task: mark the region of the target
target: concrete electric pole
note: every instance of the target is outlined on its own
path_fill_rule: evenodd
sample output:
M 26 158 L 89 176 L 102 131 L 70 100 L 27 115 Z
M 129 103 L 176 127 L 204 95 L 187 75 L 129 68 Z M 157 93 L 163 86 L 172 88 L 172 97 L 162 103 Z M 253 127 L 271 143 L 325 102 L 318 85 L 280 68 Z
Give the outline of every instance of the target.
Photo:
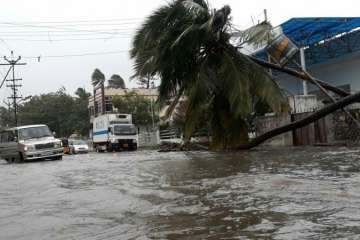
M 5 86 L 9 87 L 12 91 L 12 96 L 8 97 L 12 102 L 14 114 L 14 121 L 16 127 L 18 124 L 18 119 L 17 115 L 18 111 L 18 99 L 22 99 L 18 92 L 19 89 L 22 85 L 18 83 L 23 80 L 20 78 L 15 78 L 15 66 L 24 65 L 26 65 L 26 63 L 19 63 L 20 59 L 21 61 L 21 56 L 19 56 L 15 61 L 13 57 L 13 53 L 11 50 L 11 54 L 12 56 L 10 61 L 6 56 L 4 56 L 4 60 L 8 63 L 0 64 L 0 66 L 9 66 L 9 68 L 1 84 L 0 85 L 0 89 L 4 84 L 5 82 L 10 83 Z M 8 80 L 8 77 L 11 72 L 12 78 Z

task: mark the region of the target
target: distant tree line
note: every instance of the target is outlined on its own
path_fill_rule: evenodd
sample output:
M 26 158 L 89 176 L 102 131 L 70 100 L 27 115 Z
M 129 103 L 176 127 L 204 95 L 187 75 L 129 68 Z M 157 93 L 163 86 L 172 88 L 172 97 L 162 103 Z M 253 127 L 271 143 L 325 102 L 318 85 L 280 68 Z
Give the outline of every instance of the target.
M 65 88 L 61 88 L 57 92 L 38 95 L 31 98 L 30 101 L 23 103 L 19 105 L 19 114 L 18 112 L 19 125 L 44 124 L 48 125 L 51 130 L 55 132 L 58 137 L 67 137 L 74 133 L 84 136 L 88 136 L 89 126 L 88 99 L 90 95 L 84 88 L 78 88 L 75 93 L 76 97 L 71 96 L 66 92 Z M 13 109 L 10 108 L 0 107 L 0 126 L 6 127 L 10 127 L 14 125 L 14 118 Z

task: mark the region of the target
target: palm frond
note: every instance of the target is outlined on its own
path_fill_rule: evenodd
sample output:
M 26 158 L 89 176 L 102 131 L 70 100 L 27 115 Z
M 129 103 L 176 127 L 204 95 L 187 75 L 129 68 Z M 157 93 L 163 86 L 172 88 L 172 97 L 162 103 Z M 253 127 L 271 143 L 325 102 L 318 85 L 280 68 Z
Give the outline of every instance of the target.
M 208 14 L 207 4 L 203 4 L 205 3 L 203 1 L 201 6 L 201 3 L 197 3 L 200 1 L 188 0 L 184 0 L 186 1 L 182 1 L 183 6 L 192 14 L 198 15 L 201 14 Z
M 225 50 L 222 57 L 223 61 L 219 73 L 222 78 L 224 88 L 223 92 L 224 96 L 229 100 L 230 107 L 236 116 L 240 116 L 244 117 L 248 115 L 251 111 L 251 98 L 249 84 L 249 77 L 250 73 L 248 68 L 244 62 L 239 59 L 231 55 Z
M 186 114 L 184 133 L 186 139 L 190 139 L 191 136 L 200 118 L 209 107 L 211 104 L 213 97 L 211 93 L 211 88 L 209 85 L 208 77 L 203 66 L 195 77 L 196 78 L 187 93 L 188 99 L 188 106 Z
M 239 31 L 235 34 L 232 35 L 236 38 L 237 38 L 240 45 L 248 44 L 252 45 L 256 47 L 266 44 L 271 40 L 271 31 L 273 27 L 272 26 L 269 22 L 265 21 L 261 23 L 253 26 L 243 31 Z
M 201 25 L 195 24 L 191 24 L 186 30 L 182 32 L 179 36 L 173 43 L 171 47 L 172 48 L 173 48 L 180 44 L 178 43 L 183 43 L 185 38 L 188 37 L 199 37 L 199 30 L 203 30 L 201 29 Z M 191 33 L 195 33 L 197 35 L 195 36 L 191 36 Z

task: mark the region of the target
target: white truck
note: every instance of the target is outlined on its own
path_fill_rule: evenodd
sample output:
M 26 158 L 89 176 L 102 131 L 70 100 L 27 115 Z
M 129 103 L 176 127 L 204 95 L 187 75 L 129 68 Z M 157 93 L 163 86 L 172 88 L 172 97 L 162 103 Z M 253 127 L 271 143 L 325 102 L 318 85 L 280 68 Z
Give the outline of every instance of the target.
M 132 123 L 132 114 L 105 114 L 94 118 L 93 125 L 92 137 L 94 150 L 98 152 L 109 151 L 118 151 L 122 149 L 137 150 L 138 144 L 138 132 L 136 128 Z

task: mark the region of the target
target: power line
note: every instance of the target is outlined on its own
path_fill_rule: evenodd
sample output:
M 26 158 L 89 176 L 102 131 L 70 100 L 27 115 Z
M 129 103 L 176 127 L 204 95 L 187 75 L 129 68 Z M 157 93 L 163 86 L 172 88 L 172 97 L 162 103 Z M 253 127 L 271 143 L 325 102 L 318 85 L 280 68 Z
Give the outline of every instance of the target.
M 55 39 L 49 38 L 51 39 L 34 39 L 16 38 L 7 38 L 1 40 L 12 41 L 19 41 L 38 42 L 50 42 L 69 41 L 80 41 L 99 40 L 107 40 L 123 38 L 130 38 L 133 36 L 129 35 L 127 36 L 113 36 L 97 38 L 71 38 Z
M 75 31 L 67 31 L 63 32 L 53 31 L 49 31 L 35 32 L 28 31 L 24 32 L 0 32 L 1 37 L 18 37 L 20 36 L 31 37 L 48 36 L 49 34 L 52 36 L 80 36 L 99 35 L 112 35 L 108 33 L 96 33 L 98 32 L 92 33 L 79 33 Z M 129 30 L 133 30 L 131 29 L 121 29 L 118 31 L 114 31 L 112 34 L 133 34 L 134 32 Z
M 78 32 L 78 30 L 76 29 L 71 29 L 69 30 L 35 30 L 17 31 L 0 31 L 1 34 L 7 34 L 26 33 L 46 33 L 50 32 L 57 33 L 63 33 L 70 32 L 70 33 L 74 32 Z M 137 29 L 135 28 L 105 28 L 100 29 L 88 29 L 88 30 L 93 31 L 96 33 L 100 32 L 105 31 L 112 33 L 115 31 L 133 31 Z M 79 30 L 83 31 L 87 30 L 87 29 L 81 29 Z
M 23 24 L 19 24 L 13 23 L 7 22 L 9 23 L 2 23 L 5 24 L 19 26 L 23 27 L 32 28 L 42 28 L 51 29 L 64 30 L 80 32 L 91 32 L 104 33 L 113 34 L 113 32 L 109 32 L 98 30 L 93 30 L 87 29 L 89 30 L 84 29 L 80 29 L 68 28 L 53 26 L 43 26 L 37 25 Z
M 68 27 L 91 26 L 114 26 L 129 25 L 133 25 L 141 23 L 142 22 L 124 22 L 120 23 L 91 23 L 73 24 L 65 24 L 47 25 L 31 25 L 32 28 L 39 27 L 49 27 L 47 28 L 56 27 Z M 3 26 L 1 27 L 11 28 L 15 28 L 24 27 L 25 25 L 28 26 L 28 24 L 10 23 L 2 23 L 0 22 L 1 25 L 6 25 L 8 26 Z
M 31 59 L 48 58 L 58 58 L 75 57 L 91 56 L 102 55 L 109 55 L 113 54 L 126 53 L 130 51 L 128 50 L 119 50 L 117 51 L 99 52 L 82 53 L 78 54 L 57 55 L 49 55 L 41 56 L 43 55 L 37 56 L 32 56 L 22 57 L 24 58 Z
M 28 23 L 32 24 L 53 23 L 65 23 L 82 22 L 105 22 L 122 21 L 135 21 L 142 20 L 142 18 L 122 18 L 118 19 L 106 19 L 88 20 L 77 20 L 59 21 L 22 21 L 14 22 L 12 23 L 23 24 L 28 24 Z

